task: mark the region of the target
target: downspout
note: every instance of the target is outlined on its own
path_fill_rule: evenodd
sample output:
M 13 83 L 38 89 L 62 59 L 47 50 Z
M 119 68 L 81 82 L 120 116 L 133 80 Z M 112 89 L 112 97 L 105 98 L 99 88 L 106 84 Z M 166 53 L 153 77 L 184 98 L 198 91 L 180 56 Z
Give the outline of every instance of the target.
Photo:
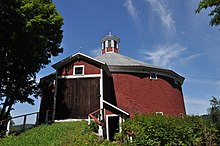
M 58 73 L 58 69 L 56 69 L 55 83 L 54 96 L 53 105 L 52 118 L 53 123 L 55 121 L 55 117 L 56 105 L 56 99 L 57 93 L 57 89 L 58 79 L 57 81 Z

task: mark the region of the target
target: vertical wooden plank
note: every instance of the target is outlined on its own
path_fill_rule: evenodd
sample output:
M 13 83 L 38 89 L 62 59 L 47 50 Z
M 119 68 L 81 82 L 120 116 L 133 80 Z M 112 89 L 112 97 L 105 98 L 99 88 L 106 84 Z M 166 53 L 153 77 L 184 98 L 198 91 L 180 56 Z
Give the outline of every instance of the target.
M 46 110 L 45 121 L 46 125 L 48 122 L 48 110 Z
M 36 123 L 34 124 L 39 125 L 39 111 L 36 115 Z
M 10 122 L 11 122 L 10 118 L 7 122 L 6 135 L 7 137 L 9 135 L 10 129 Z
M 26 126 L 26 121 L 27 115 L 24 115 L 23 124 L 23 132 L 25 130 Z

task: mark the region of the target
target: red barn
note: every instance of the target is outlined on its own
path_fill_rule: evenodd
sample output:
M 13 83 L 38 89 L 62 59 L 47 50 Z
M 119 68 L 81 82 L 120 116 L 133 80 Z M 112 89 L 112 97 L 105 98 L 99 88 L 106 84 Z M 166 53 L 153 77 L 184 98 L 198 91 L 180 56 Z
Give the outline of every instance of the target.
M 97 57 L 93 58 L 81 53 L 77 53 L 53 65 L 56 72 L 41 79 L 41 83 L 46 85 L 47 88 L 43 88 L 43 95 L 42 97 L 40 111 L 49 110 L 53 110 L 52 118 L 55 120 L 74 119 L 83 119 L 92 118 L 99 124 L 99 134 L 108 138 L 109 140 L 113 135 L 113 131 L 119 128 L 120 131 L 119 124 L 127 117 L 132 117 L 136 113 L 157 113 L 168 115 L 173 115 L 177 116 L 186 114 L 185 110 L 182 90 L 182 86 L 184 79 L 183 77 L 171 70 L 158 67 L 133 59 L 123 55 L 119 54 L 119 46 L 120 38 L 110 34 L 101 39 L 102 51 L 102 55 Z M 94 117 L 98 112 L 99 118 Z

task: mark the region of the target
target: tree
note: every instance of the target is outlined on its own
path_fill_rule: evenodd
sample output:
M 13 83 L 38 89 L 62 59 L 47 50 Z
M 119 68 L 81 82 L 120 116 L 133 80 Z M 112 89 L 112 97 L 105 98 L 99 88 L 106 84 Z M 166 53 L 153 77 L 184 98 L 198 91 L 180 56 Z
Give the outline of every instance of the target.
M 220 131 L 220 102 L 217 98 L 213 96 L 211 100 L 210 99 L 210 104 L 211 106 L 208 110 L 208 112 L 210 116 L 210 117 L 214 124 L 216 124 L 217 127 Z
M 198 5 L 198 7 L 196 11 L 196 13 L 200 13 L 200 12 L 202 9 L 213 8 L 209 14 L 209 16 L 213 16 L 212 17 L 210 21 L 210 25 L 213 26 L 213 25 L 216 26 L 220 24 L 220 0 L 201 0 Z
M 29 95 L 36 95 L 38 89 L 38 85 L 36 81 L 36 73 L 46 65 L 50 63 L 52 56 L 56 56 L 64 50 L 60 47 L 63 35 L 61 28 L 63 24 L 63 19 L 56 9 L 55 5 L 53 4 L 51 0 L 1 0 L 0 3 L 0 96 L 2 107 L 0 118 L 7 118 L 13 105 L 17 102 L 34 104 L 34 100 Z

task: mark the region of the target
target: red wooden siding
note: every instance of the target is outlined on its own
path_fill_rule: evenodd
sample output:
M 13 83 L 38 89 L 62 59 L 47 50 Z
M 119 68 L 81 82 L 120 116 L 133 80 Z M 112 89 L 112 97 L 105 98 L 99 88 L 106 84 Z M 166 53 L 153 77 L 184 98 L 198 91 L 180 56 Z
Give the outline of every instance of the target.
M 99 89 L 100 91 L 100 86 L 99 84 L 100 78 L 78 78 L 76 79 L 58 79 L 58 89 L 56 103 L 56 119 L 78 118 L 87 118 L 88 114 L 98 109 L 99 109 L 99 105 L 100 101 L 99 100 L 100 94 Z
M 132 117 L 135 113 L 149 113 L 162 112 L 165 114 L 172 115 L 176 115 L 185 114 L 185 110 L 181 86 L 179 85 L 174 84 L 174 83 L 173 79 L 167 77 L 163 77 L 158 75 L 158 79 L 156 80 L 150 80 L 149 75 L 139 74 L 130 74 L 114 73 L 113 76 L 114 86 L 116 97 L 117 102 L 117 106 L 130 113 Z
M 84 73 L 85 75 L 94 74 L 100 74 L 100 67 L 99 67 L 84 60 L 76 61 L 78 60 L 74 61 L 65 65 L 62 67 L 58 69 L 58 76 L 62 76 L 60 75 L 64 76 L 73 75 L 73 72 L 74 66 L 79 65 L 84 65 Z

